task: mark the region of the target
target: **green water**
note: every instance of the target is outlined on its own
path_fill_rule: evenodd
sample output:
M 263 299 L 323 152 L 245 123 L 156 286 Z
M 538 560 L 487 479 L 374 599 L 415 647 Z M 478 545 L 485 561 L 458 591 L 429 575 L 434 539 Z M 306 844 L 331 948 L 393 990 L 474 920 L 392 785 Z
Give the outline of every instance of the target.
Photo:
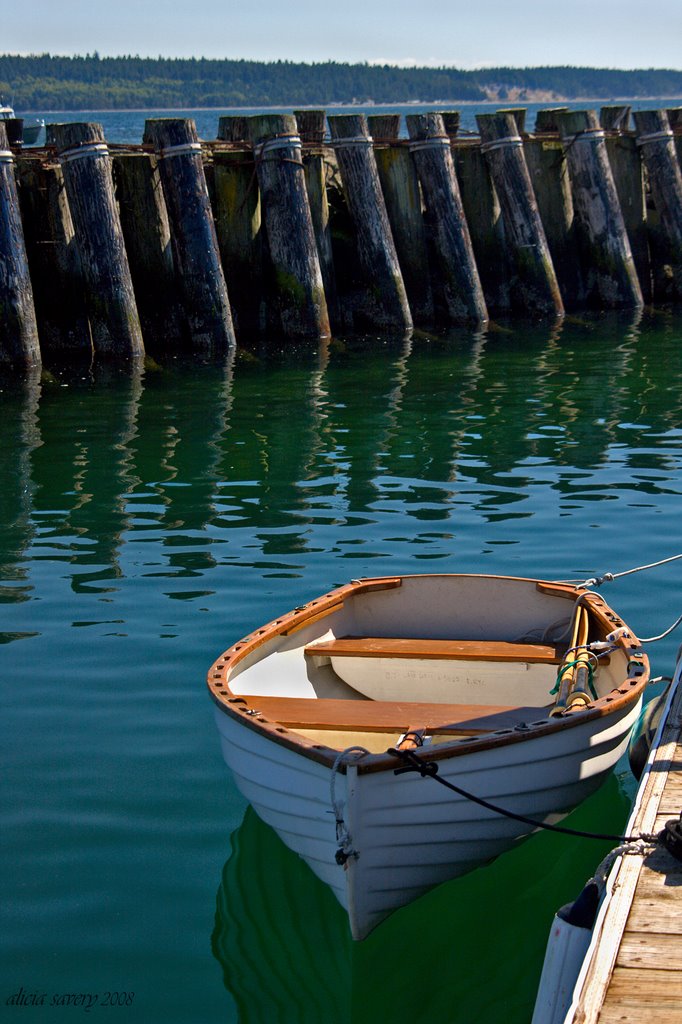
M 540 834 L 490 866 L 437 890 L 389 919 L 362 944 L 352 944 L 343 915 L 324 886 L 246 809 L 223 764 L 203 678 L 214 656 L 250 629 L 333 586 L 360 575 L 417 571 L 477 571 L 565 578 L 627 568 L 682 551 L 682 317 L 646 314 L 642 319 L 603 319 L 399 341 L 335 342 L 322 351 L 240 355 L 227 365 L 68 373 L 3 386 L 0 395 L 0 678 L 2 686 L 0 1020 L 61 1022 L 88 1019 L 172 1024 L 406 1022 L 424 1014 L 442 1024 L 529 1021 L 549 923 L 555 908 L 575 895 L 604 852 L 604 844 Z M 658 633 L 682 611 L 681 562 L 611 583 L 607 597 L 643 637 Z M 633 786 L 623 763 L 602 790 L 569 819 L 581 828 L 619 829 L 626 819 Z M 652 647 L 654 672 L 670 672 L 680 634 Z M 80 994 L 99 997 L 96 1005 L 48 1005 Z M 20 994 L 44 1005 L 15 1005 Z

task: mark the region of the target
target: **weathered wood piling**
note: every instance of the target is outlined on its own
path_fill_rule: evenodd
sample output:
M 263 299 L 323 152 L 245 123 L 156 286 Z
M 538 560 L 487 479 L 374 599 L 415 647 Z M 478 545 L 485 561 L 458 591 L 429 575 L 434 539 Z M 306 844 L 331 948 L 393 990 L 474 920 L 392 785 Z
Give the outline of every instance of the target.
M 144 337 L 163 337 L 165 347 L 178 350 L 182 345 L 184 312 L 179 299 L 170 225 L 156 157 L 151 158 L 145 153 L 114 153 L 112 160 L 113 172 L 125 245 Z
M 644 303 L 607 153 L 604 132 L 594 111 L 572 111 L 557 115 L 569 171 L 580 246 L 583 253 L 583 276 L 585 284 L 585 301 L 602 307 L 637 307 Z
M 665 111 L 637 111 L 634 115 L 637 137 L 636 142 L 641 152 L 656 209 L 659 215 L 662 229 L 667 241 L 670 274 L 676 299 L 682 298 L 682 179 L 674 142 L 674 137 Z
M 4 125 L 0 122 L 0 331 L 2 338 L 0 345 L 0 363 L 24 369 L 40 362 L 40 351 L 32 288 L 23 234 L 18 195 L 14 173 L 14 162 Z
M 538 112 L 536 119 L 536 135 L 523 135 L 524 154 L 564 305 L 569 309 L 578 309 L 582 300 L 582 288 L 574 222 L 574 209 L 568 170 L 561 143 L 556 134 L 557 109 Z
M 429 324 L 434 322 L 435 312 L 433 292 L 429 270 L 429 256 L 426 227 L 422 207 L 422 195 L 415 165 L 407 148 L 398 144 L 401 115 L 370 115 L 367 119 L 369 133 L 374 140 L 374 154 L 387 213 L 411 312 L 416 323 Z
M 323 145 L 326 133 L 326 115 L 324 110 L 293 111 L 302 145 L 302 156 L 307 193 L 328 311 L 332 324 L 339 322 L 339 311 L 327 189 L 329 162 Z
M 177 284 L 183 298 L 182 302 L 190 343 L 193 349 L 208 356 L 230 349 L 235 342 L 230 303 L 221 263 L 213 215 L 203 165 L 201 147 L 194 122 L 189 118 L 148 119 L 145 128 L 144 141 L 154 146 L 169 220 Z
M 115 200 L 110 155 L 101 125 L 94 123 L 66 123 L 52 126 L 52 135 L 57 149 L 79 252 L 93 347 L 97 355 L 118 358 L 138 358 L 144 354 L 142 334 L 117 204 Z
M 147 349 L 157 354 L 188 346 L 201 358 L 219 356 L 250 335 L 315 341 L 351 328 L 405 332 L 415 323 L 483 323 L 488 315 L 553 316 L 586 306 L 608 308 L 682 299 L 682 109 L 635 112 L 633 130 L 628 105 L 612 105 L 597 112 L 551 108 L 538 112 L 533 132 L 526 131 L 526 108 L 513 108 L 478 117 L 480 137 L 460 132 L 458 111 L 409 114 L 403 134 L 398 114 L 347 114 L 326 119 L 324 111 L 221 117 L 216 141 L 199 141 L 193 121 L 179 117 L 148 120 L 143 145 L 108 148 L 100 126 L 87 123 L 48 126 L 48 147 L 24 152 L 0 135 L 0 364 L 22 366 L 67 355 L 137 358 Z
M 283 333 L 289 338 L 324 338 L 330 335 L 331 329 L 305 179 L 301 142 L 294 115 L 266 114 L 248 118 L 247 133 L 253 149 L 260 192 L 269 253 L 273 270 L 277 304 Z
M 448 320 L 454 324 L 485 322 L 489 317 L 474 256 L 468 227 L 465 217 L 451 151 L 451 142 L 439 113 L 408 115 L 407 124 L 411 141 L 410 152 L 415 163 L 426 207 L 427 221 L 432 231 L 438 258 L 439 276 L 443 283 L 443 291 Z
M 19 158 L 16 163 L 16 170 L 22 221 L 33 291 L 41 353 L 46 356 L 61 355 L 89 361 L 92 357 L 92 340 L 85 302 L 82 265 L 73 223 L 65 189 L 62 169 L 56 161 L 29 160 Z
M 224 116 L 219 119 L 218 142 L 232 144 L 227 147 L 218 144 L 213 153 L 214 211 L 219 248 L 225 278 L 229 283 L 231 305 L 237 335 L 250 335 L 265 330 L 267 323 L 267 306 L 264 283 L 265 256 L 261 201 L 252 149 L 246 141 L 246 117 Z
M 366 118 L 363 114 L 330 116 L 329 120 L 332 144 L 339 167 L 347 201 L 356 229 L 359 261 L 367 282 L 365 314 L 368 322 L 384 328 L 406 330 L 412 328 L 412 318 L 383 195 Z
M 511 112 L 476 116 L 481 134 L 482 147 L 500 203 L 504 220 L 506 244 L 513 276 L 511 286 L 513 305 L 530 314 L 545 314 L 563 315 L 564 308 L 545 233 L 523 152 L 523 140 L 519 134 L 517 118 Z

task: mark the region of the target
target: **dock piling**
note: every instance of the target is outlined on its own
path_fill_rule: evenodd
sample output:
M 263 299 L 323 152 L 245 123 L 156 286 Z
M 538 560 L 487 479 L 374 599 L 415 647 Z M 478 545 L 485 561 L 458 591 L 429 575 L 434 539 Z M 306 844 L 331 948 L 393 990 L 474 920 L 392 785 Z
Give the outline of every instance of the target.
M 202 159 L 201 146 L 193 120 L 181 118 L 147 119 L 145 124 L 144 141 L 154 146 L 169 220 L 177 284 L 181 294 L 186 326 L 192 348 L 209 357 L 229 350 L 236 342 L 227 288 L 221 264 L 217 238 Z
M 329 315 L 333 324 L 339 321 L 338 301 L 336 279 L 334 264 L 330 223 L 330 212 L 327 191 L 327 179 L 329 168 L 328 156 L 323 146 L 326 133 L 326 111 L 321 109 L 294 112 L 303 148 L 302 155 L 307 193 Z
M 332 115 L 328 118 L 332 140 L 349 209 L 357 231 L 359 262 L 369 285 L 367 292 L 370 320 L 373 325 L 408 331 L 412 326 L 412 317 L 384 200 L 366 117 L 361 114 Z
M 411 141 L 410 152 L 416 167 L 438 256 L 438 270 L 442 283 L 448 321 L 454 324 L 487 322 L 488 314 L 463 207 L 451 152 L 451 142 L 439 113 L 407 115 L 407 125 Z
M 83 290 L 83 273 L 61 167 L 54 161 L 46 162 L 39 157 L 26 155 L 18 158 L 16 168 L 22 223 L 31 279 L 41 352 L 44 361 L 53 355 L 68 355 L 87 360 L 92 358 L 93 346 Z
M 145 339 L 163 349 L 180 347 L 182 340 L 182 314 L 177 301 L 176 280 L 169 221 L 156 156 L 144 153 L 115 153 L 111 162 L 126 249 L 139 313 Z
M 647 174 L 655 207 L 660 218 L 661 228 L 667 243 L 667 257 L 675 298 L 682 299 L 682 177 L 675 146 L 674 136 L 666 111 L 634 111 L 634 118 L 637 134 L 637 142 Z
M 275 279 L 276 299 L 283 333 L 290 338 L 322 339 L 331 335 L 329 316 L 305 179 L 301 141 L 294 116 L 286 114 L 266 114 L 249 117 L 247 124 L 247 134 L 254 151 L 267 243 Z
M 32 288 L 24 239 L 15 176 L 14 160 L 10 148 L 5 127 L 0 121 L 0 321 L 2 325 L 0 332 L 0 365 L 5 364 L 18 368 L 27 368 L 41 363 L 41 358 Z
M 518 130 L 516 116 L 511 113 L 476 115 L 482 141 L 482 147 L 499 200 L 504 221 L 506 242 L 512 271 L 511 289 L 512 303 L 521 306 L 526 313 L 563 315 L 564 308 L 545 233 L 523 151 L 523 142 Z
M 568 111 L 559 115 L 559 125 L 569 170 L 576 220 L 579 245 L 583 252 L 583 274 L 586 290 L 585 301 L 607 308 L 643 306 L 643 298 L 607 153 L 604 130 L 599 124 L 595 110 Z
M 578 253 L 574 225 L 574 211 L 567 165 L 560 138 L 548 138 L 544 132 L 537 135 L 526 135 L 523 140 L 525 158 L 563 301 L 568 308 L 574 309 L 580 305 L 582 290 Z
M 223 116 L 219 120 L 218 141 L 229 143 L 229 147 L 216 146 L 213 153 L 216 231 L 224 274 L 230 285 L 231 306 L 238 335 L 261 333 L 267 325 L 264 279 L 264 251 L 261 203 L 252 149 L 246 141 L 246 117 Z
M 118 208 L 115 199 L 110 155 L 101 124 L 77 122 L 51 125 L 51 134 L 57 149 L 76 238 L 86 290 L 86 301 L 94 350 L 101 355 L 126 358 L 140 358 L 144 353 L 144 345 Z
M 370 115 L 367 119 L 369 133 L 374 140 L 374 154 L 391 230 L 412 315 L 417 323 L 428 324 L 433 322 L 435 314 L 429 263 L 429 254 L 422 205 L 422 197 L 416 168 L 406 147 L 397 144 L 400 130 L 400 115 Z

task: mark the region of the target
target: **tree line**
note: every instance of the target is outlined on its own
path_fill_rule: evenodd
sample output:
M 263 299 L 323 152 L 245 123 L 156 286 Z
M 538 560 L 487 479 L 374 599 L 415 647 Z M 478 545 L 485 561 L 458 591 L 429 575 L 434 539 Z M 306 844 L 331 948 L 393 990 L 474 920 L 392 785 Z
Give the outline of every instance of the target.
M 460 101 L 484 102 L 487 98 L 529 100 L 539 93 L 557 99 L 682 96 L 682 71 L 653 69 L 627 71 L 573 67 L 499 68 L 465 71 L 454 68 L 404 68 L 366 64 L 271 62 L 240 60 L 142 58 L 138 56 L 102 57 L 96 53 L 70 57 L 45 54 L 26 56 L 0 55 L 0 95 L 17 109 L 41 111 L 91 109 L 227 107 L 260 106 L 330 105 L 357 102 L 394 103 Z

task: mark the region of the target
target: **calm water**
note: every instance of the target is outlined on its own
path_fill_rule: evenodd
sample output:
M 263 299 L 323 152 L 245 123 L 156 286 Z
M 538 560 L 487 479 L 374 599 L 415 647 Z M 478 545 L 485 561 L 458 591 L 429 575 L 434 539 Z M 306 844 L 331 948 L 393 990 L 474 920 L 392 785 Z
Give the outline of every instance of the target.
M 224 114 L 248 115 L 262 113 L 262 107 L 253 108 L 195 109 L 176 111 L 165 110 L 113 111 L 89 111 L 85 112 L 63 111 L 35 112 L 49 123 L 80 121 L 94 121 L 103 124 L 105 136 L 110 143 L 141 143 L 146 118 L 176 116 L 194 118 L 200 138 L 207 140 L 215 139 L 218 128 L 219 117 Z M 634 109 L 665 109 L 677 106 L 681 100 L 648 98 L 644 100 L 598 100 L 592 101 L 528 103 L 506 103 L 501 102 L 477 104 L 439 103 L 399 105 L 382 105 L 326 108 L 329 114 L 356 113 L 399 113 L 403 115 L 401 123 L 402 136 L 406 134 L 404 115 L 438 109 L 454 109 L 460 111 L 462 132 L 477 131 L 476 114 L 493 112 L 505 106 L 522 106 L 527 108 L 527 128 L 532 131 L 537 111 L 549 107 L 563 105 L 572 109 L 599 108 L 603 105 L 627 102 Z M 292 107 L 270 108 L 270 112 L 292 113 Z
M 166 1024 L 408 1022 L 418 1012 L 441 1024 L 528 1023 L 552 912 L 575 895 L 604 852 L 604 845 L 540 834 L 485 869 L 438 889 L 387 921 L 363 944 L 352 944 L 344 916 L 325 887 L 245 807 L 223 765 L 204 681 L 208 665 L 228 644 L 262 622 L 339 583 L 368 573 L 468 571 L 571 577 L 632 567 L 682 550 L 682 317 L 663 313 L 537 326 L 413 338 L 412 342 L 336 341 L 318 352 L 239 355 L 227 365 L 190 367 L 175 363 L 134 373 L 50 374 L 0 392 L 0 602 L 3 772 L 0 958 L 0 1018 L 9 1021 L 109 1020 Z M 657 634 L 682 611 L 682 562 L 612 583 L 606 595 L 642 635 Z M 624 766 L 571 818 L 580 828 L 619 829 L 626 819 L 633 785 Z M 47 1001 L 81 993 L 100 997 L 94 1008 L 5 1005 L 20 989 Z M 655 672 L 670 672 L 680 635 L 651 647 Z M 108 992 L 125 1006 L 102 1007 Z

